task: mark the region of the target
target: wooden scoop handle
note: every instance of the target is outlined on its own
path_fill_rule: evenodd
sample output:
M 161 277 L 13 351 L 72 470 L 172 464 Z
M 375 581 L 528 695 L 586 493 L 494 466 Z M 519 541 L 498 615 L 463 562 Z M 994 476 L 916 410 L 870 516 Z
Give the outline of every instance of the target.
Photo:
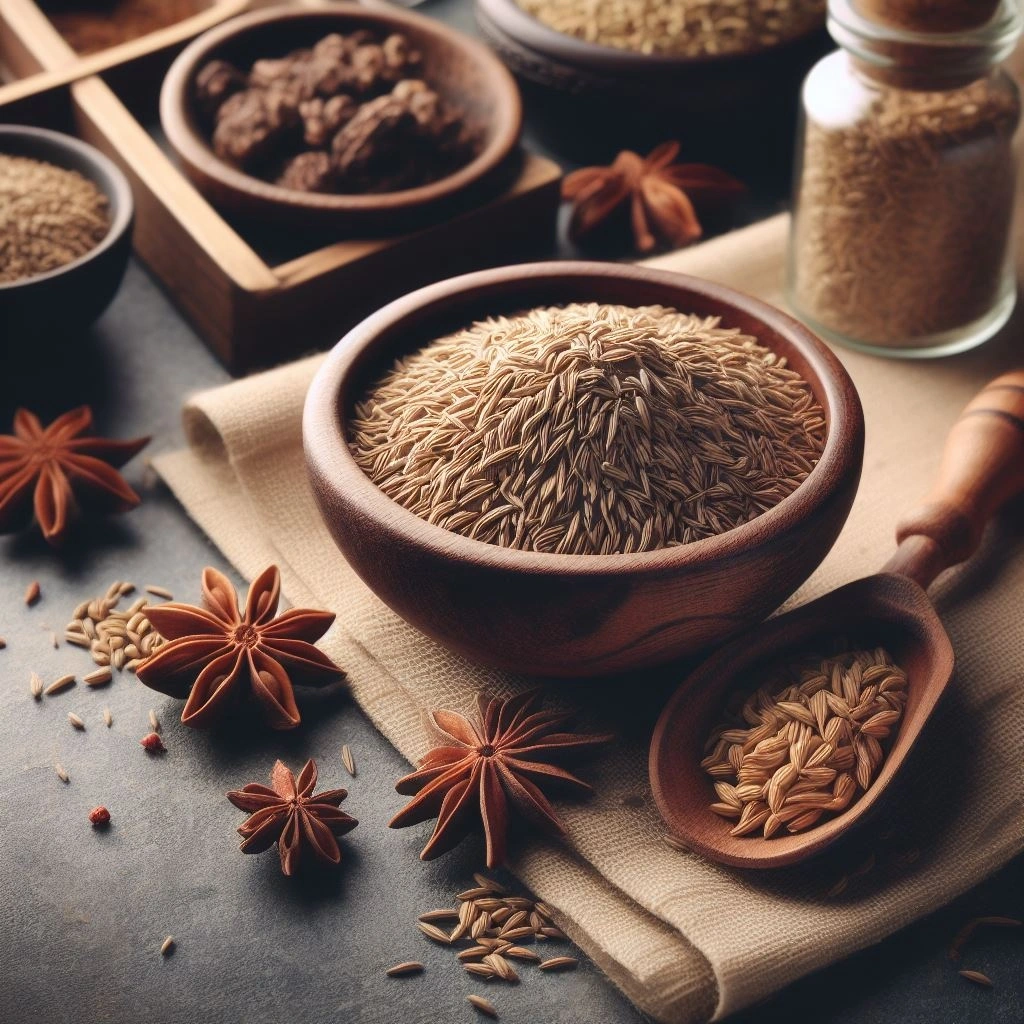
M 897 528 L 898 550 L 884 569 L 911 577 L 926 589 L 942 571 L 969 558 L 977 549 L 987 523 L 1005 503 L 1024 491 L 1024 369 L 1005 374 L 990 383 L 969 403 L 949 434 L 934 488 L 923 504 L 903 518 Z

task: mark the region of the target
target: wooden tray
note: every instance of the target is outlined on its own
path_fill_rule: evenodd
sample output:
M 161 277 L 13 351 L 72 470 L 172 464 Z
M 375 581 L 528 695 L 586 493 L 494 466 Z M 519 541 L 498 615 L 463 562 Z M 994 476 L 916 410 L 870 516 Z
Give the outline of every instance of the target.
M 196 33 L 245 5 L 238 0 L 221 0 L 208 11 L 175 26 L 83 58 L 70 49 L 32 0 L 0 0 L 0 69 L 21 80 L 0 87 L 0 122 L 35 124 L 73 132 L 116 160 L 132 183 L 137 209 L 135 252 L 161 282 L 210 347 L 233 372 L 240 373 L 332 343 L 351 325 L 381 304 L 417 286 L 472 269 L 526 259 L 550 252 L 556 216 L 560 170 L 553 162 L 524 152 L 510 168 L 498 194 L 472 200 L 444 221 L 403 236 L 325 242 L 314 238 L 261 237 L 253 228 L 229 223 L 187 181 L 165 148 L 157 114 L 159 88 L 168 66 L 187 41 Z

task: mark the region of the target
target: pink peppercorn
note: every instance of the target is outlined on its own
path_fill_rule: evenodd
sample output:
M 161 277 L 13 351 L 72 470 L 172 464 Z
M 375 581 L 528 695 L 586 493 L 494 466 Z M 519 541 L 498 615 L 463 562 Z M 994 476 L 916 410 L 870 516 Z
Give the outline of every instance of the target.
M 162 752 L 166 750 L 162 740 L 159 734 L 155 732 L 151 732 L 140 740 L 140 744 L 149 752 L 153 753 Z
M 102 827 L 106 826 L 110 823 L 111 817 L 109 810 L 103 806 L 97 806 L 89 812 L 89 819 L 92 824 L 97 827 Z

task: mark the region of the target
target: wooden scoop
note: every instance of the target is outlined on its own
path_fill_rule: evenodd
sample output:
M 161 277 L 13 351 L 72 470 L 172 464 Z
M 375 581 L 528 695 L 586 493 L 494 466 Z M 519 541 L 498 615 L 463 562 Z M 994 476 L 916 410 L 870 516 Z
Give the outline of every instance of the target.
M 740 867 L 765 868 L 790 865 L 812 856 L 842 836 L 873 808 L 902 764 L 953 675 L 954 657 L 951 643 L 925 591 L 940 573 L 973 555 L 987 523 L 1008 500 L 1024 491 L 1024 371 L 1015 371 L 992 381 L 967 407 L 949 434 L 935 487 L 926 501 L 897 526 L 897 551 L 879 574 L 849 584 L 794 611 L 765 622 L 719 650 L 684 681 L 663 711 L 653 735 L 649 765 L 651 785 L 661 815 L 674 838 L 710 859 Z M 708 809 L 715 797 L 711 781 L 700 767 L 706 739 L 721 719 L 730 694 L 755 690 L 759 674 L 782 658 L 821 650 L 829 637 L 850 637 L 857 647 L 883 645 L 908 674 L 908 701 L 897 732 L 873 784 L 842 813 L 798 834 L 731 837 L 731 823 Z

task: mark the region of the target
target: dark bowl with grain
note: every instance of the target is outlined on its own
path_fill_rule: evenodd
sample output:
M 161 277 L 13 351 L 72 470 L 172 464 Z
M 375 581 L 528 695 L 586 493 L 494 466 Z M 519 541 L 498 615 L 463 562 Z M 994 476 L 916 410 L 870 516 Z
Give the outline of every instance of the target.
M 771 45 L 745 51 L 685 56 L 666 53 L 646 54 L 589 41 L 555 30 L 522 9 L 514 0 L 475 0 L 474 9 L 479 31 L 520 82 L 532 127 L 554 151 L 579 162 L 608 162 L 624 147 L 643 151 L 671 138 L 681 141 L 685 160 L 716 163 L 740 176 L 784 183 L 791 163 L 799 86 L 811 65 L 833 47 L 825 29 L 825 17 L 805 31 Z
M 44 129 L 9 124 L 0 126 L 0 154 L 28 158 L 77 172 L 95 184 L 109 202 L 110 225 L 105 237 L 92 249 L 73 261 L 50 271 L 12 282 L 0 282 L 0 344 L 29 344 L 87 329 L 104 311 L 120 287 L 130 254 L 134 208 L 131 187 L 121 171 L 105 156 L 93 147 L 68 135 Z
M 349 332 L 328 356 L 309 390 L 304 413 L 304 445 L 311 484 L 325 521 L 343 555 L 371 589 L 399 615 L 442 644 L 476 661 L 520 672 L 566 677 L 603 675 L 647 667 L 704 651 L 762 619 L 793 593 L 825 557 L 847 518 L 859 481 L 863 450 L 863 414 L 852 380 L 826 346 L 801 324 L 765 303 L 725 287 L 691 277 L 634 266 L 579 262 L 516 265 L 467 275 L 416 291 L 386 306 Z M 669 306 L 702 316 L 721 316 L 723 326 L 740 328 L 786 359 L 810 386 L 828 421 L 824 450 L 812 471 L 791 494 L 755 519 L 726 532 L 688 544 L 635 554 L 565 555 L 538 553 L 483 543 L 430 524 L 385 495 L 359 467 L 346 441 L 354 405 L 394 359 L 483 317 L 575 301 Z
M 485 46 L 433 19 L 397 8 L 366 7 L 351 2 L 309 9 L 273 7 L 237 17 L 204 34 L 183 51 L 168 71 L 160 95 L 161 124 L 187 175 L 215 206 L 243 218 L 306 228 L 351 231 L 402 230 L 458 210 L 460 205 L 492 197 L 513 170 L 522 123 L 521 98 L 513 77 Z M 224 60 L 245 69 L 257 60 L 283 56 L 336 32 L 345 35 L 366 28 L 381 37 L 400 32 L 423 57 L 423 79 L 451 106 L 461 111 L 477 140 L 476 155 L 449 175 L 415 187 L 369 193 L 306 192 L 284 187 L 255 176 L 219 157 L 211 145 L 209 128 L 196 100 L 197 74 L 212 60 Z

